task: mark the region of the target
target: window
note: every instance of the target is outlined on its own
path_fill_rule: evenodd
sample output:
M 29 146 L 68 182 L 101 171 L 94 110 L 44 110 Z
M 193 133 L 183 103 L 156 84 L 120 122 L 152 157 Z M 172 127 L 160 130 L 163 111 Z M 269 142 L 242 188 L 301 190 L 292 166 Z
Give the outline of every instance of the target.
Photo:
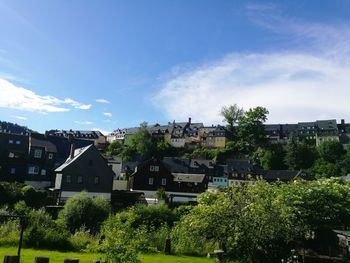
M 39 172 L 39 167 L 37 166 L 29 166 L 28 169 L 28 174 L 38 174 Z
M 41 175 L 44 176 L 46 175 L 46 169 L 42 169 L 41 171 Z
M 53 159 L 53 153 L 49 153 L 48 155 L 48 159 Z
M 11 139 L 9 139 L 8 143 L 11 144 L 13 144 L 15 142 Z
M 22 144 L 21 143 L 21 141 L 17 140 L 16 143 L 18 145 Z
M 166 178 L 162 178 L 161 185 L 165 186 L 166 184 Z
M 34 158 L 41 158 L 42 154 L 42 150 L 40 149 L 35 149 L 34 154 Z
M 155 171 L 153 172 L 158 172 L 159 170 L 159 166 L 157 166 L 151 165 L 150 167 L 150 171 L 152 172 Z
M 8 158 L 9 157 L 10 158 L 14 158 L 14 153 L 13 152 L 9 152 Z
M 16 170 L 16 168 L 11 168 L 10 172 L 11 174 L 15 174 Z
M 94 178 L 94 184 L 99 184 L 99 178 L 100 177 L 96 176 Z
M 80 174 L 77 178 L 77 183 L 81 184 L 83 182 L 83 178 Z
M 149 178 L 148 184 L 151 185 L 153 185 L 154 179 L 155 178 Z
M 71 176 L 70 175 L 66 175 L 66 183 L 71 183 Z

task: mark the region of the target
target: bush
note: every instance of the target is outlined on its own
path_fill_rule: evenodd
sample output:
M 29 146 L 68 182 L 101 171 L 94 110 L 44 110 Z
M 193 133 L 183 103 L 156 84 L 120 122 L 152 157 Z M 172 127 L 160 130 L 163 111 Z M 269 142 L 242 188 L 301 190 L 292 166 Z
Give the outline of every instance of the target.
M 17 220 L 10 220 L 0 225 L 0 246 L 17 246 L 19 241 L 20 232 L 20 228 L 19 223 Z
M 69 240 L 69 233 L 63 226 L 58 224 L 43 210 L 32 210 L 29 214 L 28 226 L 24 233 L 24 244 L 28 247 L 38 248 L 55 249 L 61 249 L 63 250 L 72 248 Z
M 104 221 L 108 218 L 110 211 L 110 205 L 107 200 L 101 197 L 90 198 L 85 191 L 81 193 L 70 198 L 66 203 L 63 210 L 59 213 L 59 220 L 73 233 L 77 230 L 84 226 L 88 230 L 94 234 L 98 232 L 103 221 Z
M 87 230 L 83 227 L 77 231 L 72 235 L 70 237 L 70 242 L 74 250 L 88 252 L 95 252 L 98 246 L 99 240 L 99 236 L 92 235 L 89 230 Z

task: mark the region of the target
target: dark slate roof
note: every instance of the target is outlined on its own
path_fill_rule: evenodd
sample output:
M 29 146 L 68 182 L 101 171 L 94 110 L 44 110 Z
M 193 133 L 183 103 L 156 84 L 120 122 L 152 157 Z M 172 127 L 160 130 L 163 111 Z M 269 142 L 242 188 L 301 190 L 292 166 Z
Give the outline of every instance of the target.
M 52 136 L 57 136 L 66 137 L 73 136 L 74 138 L 83 139 L 97 139 L 101 136 L 103 136 L 103 134 L 99 131 L 81 130 L 50 130 L 45 132 L 47 133 L 45 134 Z
M 57 152 L 57 148 L 55 144 L 54 144 L 50 141 L 42 134 L 30 134 L 29 139 L 30 148 L 31 147 L 41 147 L 45 148 L 45 151 L 48 152 L 56 153 Z
M 264 176 L 264 179 L 267 181 L 275 181 L 279 180 L 284 181 L 290 181 L 298 178 L 306 180 L 310 180 L 315 179 L 307 173 L 301 170 L 269 170 L 269 172 L 268 170 Z
M 76 149 L 75 149 L 74 153 L 74 157 L 72 158 L 69 157 L 64 163 L 57 168 L 56 167 L 55 172 L 60 172 L 80 158 L 82 155 L 92 147 L 94 147 L 93 145 L 89 145 L 89 146 L 84 147 Z
M 75 148 L 80 148 L 93 144 L 93 142 L 88 140 L 84 140 L 74 139 L 70 141 L 69 139 L 65 137 L 49 136 L 46 138 L 55 145 L 57 149 L 57 153 L 55 159 L 55 163 L 58 165 L 64 163 L 69 156 L 71 147 L 71 142 L 75 143 Z
M 175 173 L 189 173 L 190 161 L 191 160 L 186 158 L 170 157 L 164 157 L 162 161 L 162 162 L 164 165 L 170 172 Z
M 228 160 L 227 163 L 227 172 L 231 174 L 232 173 L 251 174 L 260 175 L 263 173 L 263 169 L 258 165 L 252 163 L 251 161 L 247 160 Z

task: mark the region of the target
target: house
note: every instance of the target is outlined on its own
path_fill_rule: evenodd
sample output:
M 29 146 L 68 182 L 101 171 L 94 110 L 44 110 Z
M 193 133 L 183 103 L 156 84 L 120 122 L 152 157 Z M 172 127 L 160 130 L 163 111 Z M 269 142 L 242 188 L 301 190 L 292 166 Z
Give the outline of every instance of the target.
M 50 187 L 53 181 L 54 175 L 55 161 L 55 157 L 57 153 L 57 149 L 55 145 L 51 142 L 42 134 L 35 134 L 31 133 L 29 137 L 28 164 L 27 171 L 24 183 L 33 186 L 34 188 L 41 189 Z
M 8 133 L 0 133 L 0 181 L 9 181 L 24 182 L 28 167 L 27 166 L 27 158 L 28 152 L 29 138 L 27 135 L 23 135 Z
M 71 154 L 65 162 L 55 170 L 56 176 L 54 190 L 59 192 L 59 196 L 61 200 L 65 200 L 70 197 L 82 191 L 86 191 L 89 196 L 102 196 L 109 200 L 111 199 L 111 195 L 113 183 L 114 174 L 112 170 L 108 165 L 106 161 L 94 145 L 91 145 L 76 149 L 72 143 L 71 150 Z
M 155 197 L 156 193 L 159 189 L 163 189 L 170 196 L 172 196 L 174 201 L 183 202 L 194 200 L 201 192 L 206 191 L 208 182 L 208 176 L 204 174 L 182 173 L 180 172 L 176 173 L 172 173 L 170 168 L 168 170 L 170 158 L 166 163 L 158 159 L 151 159 L 138 166 L 137 171 L 130 176 L 130 183 L 132 191 L 139 191 L 144 193 L 147 198 Z
M 227 165 L 223 167 L 223 171 L 227 174 L 229 187 L 230 186 L 240 186 L 243 184 L 253 184 L 256 180 L 261 178 L 263 176 L 264 172 L 262 168 L 258 165 L 253 163 L 249 160 L 235 159 L 236 160 L 231 160 L 227 161 Z

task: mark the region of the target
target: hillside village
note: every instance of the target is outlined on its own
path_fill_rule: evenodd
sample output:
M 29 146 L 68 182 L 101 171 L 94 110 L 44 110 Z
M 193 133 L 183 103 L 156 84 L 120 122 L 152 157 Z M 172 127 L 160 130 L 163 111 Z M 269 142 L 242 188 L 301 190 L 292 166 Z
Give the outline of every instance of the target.
M 187 122 L 170 122 L 165 125 L 158 124 L 148 125 L 144 123 L 139 127 L 117 129 L 109 134 L 105 135 L 98 131 L 48 130 L 43 134 L 33 132 L 26 128 L 20 129 L 18 125 L 11 125 L 3 122 L 0 127 L 0 181 L 19 182 L 31 185 L 37 189 L 50 189 L 58 205 L 71 196 L 84 190 L 92 196 L 101 195 L 111 201 L 113 194 L 120 192 L 129 192 L 142 194 L 148 202 L 156 202 L 159 190 L 164 191 L 170 198 L 172 202 L 192 202 L 202 192 L 225 188 L 232 185 L 250 184 L 259 179 L 263 179 L 269 182 L 282 181 L 288 181 L 298 178 L 311 180 L 316 177 L 306 169 L 291 169 L 287 167 L 266 169 L 262 164 L 253 160 L 244 154 L 233 154 L 220 158 L 182 156 L 177 154 L 198 149 L 222 150 L 230 143 L 229 132 L 226 126 L 206 126 L 202 123 L 193 123 L 190 117 Z M 265 135 L 268 145 L 289 145 L 291 141 L 306 142 L 317 147 L 326 141 L 339 142 L 346 150 L 350 136 L 350 125 L 343 120 L 338 123 L 333 119 L 308 122 L 301 122 L 294 124 L 264 124 Z M 151 137 L 168 145 L 172 148 L 180 150 L 171 156 L 154 156 L 148 159 L 123 160 L 122 156 L 114 156 L 108 153 L 108 146 L 116 142 L 122 145 L 130 146 L 133 136 L 141 129 L 147 130 Z M 234 126 L 234 130 L 240 127 Z

